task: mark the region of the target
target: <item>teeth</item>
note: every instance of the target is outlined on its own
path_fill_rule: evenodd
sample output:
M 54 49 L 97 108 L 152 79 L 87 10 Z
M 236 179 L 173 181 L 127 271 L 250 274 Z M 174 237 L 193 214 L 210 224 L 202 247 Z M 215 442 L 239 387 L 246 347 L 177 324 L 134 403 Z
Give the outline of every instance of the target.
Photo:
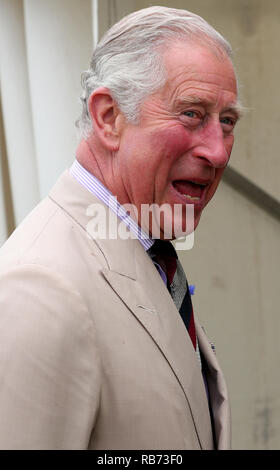
M 186 199 L 194 201 L 197 201 L 201 199 L 198 197 L 193 197 L 187 194 L 184 195 Z

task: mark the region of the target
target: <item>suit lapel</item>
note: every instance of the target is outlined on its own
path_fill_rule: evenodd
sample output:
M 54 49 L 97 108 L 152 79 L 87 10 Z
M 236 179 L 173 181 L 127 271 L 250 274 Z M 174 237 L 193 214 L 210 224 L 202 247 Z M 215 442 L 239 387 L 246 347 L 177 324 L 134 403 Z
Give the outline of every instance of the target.
M 202 449 L 211 449 L 213 444 L 209 432 L 211 425 L 208 403 L 203 380 L 197 356 L 185 327 L 170 295 L 152 262 L 138 240 L 127 240 L 125 245 L 120 241 L 116 241 L 116 249 L 108 249 L 108 240 L 99 242 L 102 246 L 103 253 L 107 253 L 109 268 L 103 269 L 103 275 L 117 294 L 149 334 L 169 364 L 181 387 L 189 404 L 198 438 Z

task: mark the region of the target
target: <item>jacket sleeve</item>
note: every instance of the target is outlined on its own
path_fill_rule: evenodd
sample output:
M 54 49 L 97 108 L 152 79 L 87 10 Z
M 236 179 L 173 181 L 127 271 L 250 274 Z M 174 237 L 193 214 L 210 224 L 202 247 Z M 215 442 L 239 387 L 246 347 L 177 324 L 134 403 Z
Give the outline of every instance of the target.
M 71 284 L 56 273 L 47 268 L 31 264 L 19 266 L 0 275 L 0 449 L 86 449 L 93 429 L 99 405 L 101 384 L 100 375 L 100 361 L 93 321 L 80 295 Z

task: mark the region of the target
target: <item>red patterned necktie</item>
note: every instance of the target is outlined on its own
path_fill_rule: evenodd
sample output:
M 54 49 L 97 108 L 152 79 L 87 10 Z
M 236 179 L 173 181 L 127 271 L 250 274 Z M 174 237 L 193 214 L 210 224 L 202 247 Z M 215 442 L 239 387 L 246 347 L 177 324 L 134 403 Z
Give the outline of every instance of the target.
M 188 285 L 185 273 L 178 258 L 177 253 L 170 241 L 156 240 L 152 247 L 148 251 L 153 261 L 159 265 L 166 275 L 167 281 L 167 287 L 176 306 L 188 331 L 195 350 L 197 349 L 197 343 L 194 319 L 192 303 Z

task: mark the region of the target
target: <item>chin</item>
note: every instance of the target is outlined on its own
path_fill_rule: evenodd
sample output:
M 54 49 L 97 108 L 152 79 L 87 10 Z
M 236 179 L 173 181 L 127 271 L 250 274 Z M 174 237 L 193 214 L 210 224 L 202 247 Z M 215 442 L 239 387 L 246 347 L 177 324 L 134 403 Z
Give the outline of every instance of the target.
M 145 232 L 145 227 L 149 227 L 149 233 L 151 237 L 155 239 L 160 238 L 166 240 L 173 240 L 185 237 L 194 232 L 199 222 L 202 210 L 193 204 L 184 204 L 186 205 L 179 204 L 172 206 L 171 204 L 165 203 L 160 206 L 158 205 L 154 205 L 153 210 L 146 213 L 141 213 L 141 226 Z
M 199 222 L 200 216 L 198 217 L 178 218 L 171 218 L 167 221 L 165 225 L 161 224 L 161 238 L 168 240 L 174 240 L 185 237 L 193 233 L 195 229 Z

